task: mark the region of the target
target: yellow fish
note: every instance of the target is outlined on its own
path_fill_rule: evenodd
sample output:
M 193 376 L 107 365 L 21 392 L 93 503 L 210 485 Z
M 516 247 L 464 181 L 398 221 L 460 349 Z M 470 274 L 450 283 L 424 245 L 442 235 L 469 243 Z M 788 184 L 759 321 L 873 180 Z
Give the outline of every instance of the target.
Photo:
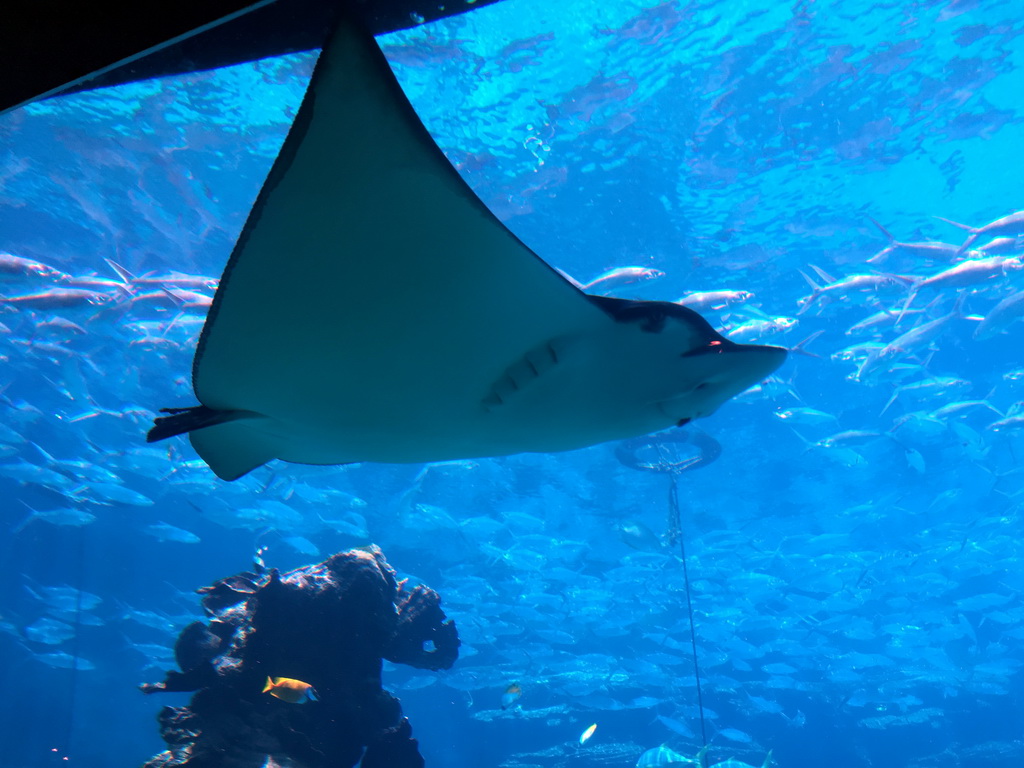
M 308 701 L 318 701 L 316 694 L 311 684 L 295 679 L 268 676 L 265 686 L 262 692 L 267 693 L 285 702 L 296 704 Z
M 585 744 L 593 735 L 598 725 L 594 723 L 587 728 L 579 737 L 579 745 L 581 746 Z

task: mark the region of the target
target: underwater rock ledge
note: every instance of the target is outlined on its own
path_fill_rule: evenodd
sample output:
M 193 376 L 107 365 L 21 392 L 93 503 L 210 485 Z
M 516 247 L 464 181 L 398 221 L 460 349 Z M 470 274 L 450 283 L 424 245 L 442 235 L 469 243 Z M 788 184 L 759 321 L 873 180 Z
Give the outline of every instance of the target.
M 140 685 L 143 692 L 196 691 L 188 707 L 165 707 L 157 717 L 168 749 L 149 760 L 143 768 L 262 768 L 266 766 L 304 768 L 420 768 L 425 764 L 398 700 L 382 688 L 382 659 L 424 669 L 448 669 L 456 662 L 460 643 L 455 623 L 444 616 L 439 594 L 422 585 L 407 589 L 376 546 L 338 553 L 319 564 L 306 566 L 281 575 L 274 568 L 263 574 L 243 572 L 199 590 L 209 623 L 193 622 L 180 633 L 174 652 L 181 671 L 168 671 L 164 682 Z M 281 678 L 315 692 L 315 700 L 295 704 L 266 692 L 269 678 Z

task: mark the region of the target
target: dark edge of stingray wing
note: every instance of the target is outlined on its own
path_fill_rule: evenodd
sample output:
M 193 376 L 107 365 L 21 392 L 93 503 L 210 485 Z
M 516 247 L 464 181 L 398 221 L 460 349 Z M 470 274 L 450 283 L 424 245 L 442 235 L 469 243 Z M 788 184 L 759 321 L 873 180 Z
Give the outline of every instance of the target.
M 599 308 L 615 321 L 621 323 L 639 323 L 645 332 L 658 333 L 663 329 L 667 319 L 671 317 L 692 327 L 702 336 L 710 339 L 724 339 L 701 314 L 690 308 L 674 302 L 628 299 L 598 295 L 586 294 L 591 303 Z
M 501 222 L 468 185 L 437 145 L 415 111 L 394 75 L 384 55 L 370 33 L 359 22 L 343 15 L 324 50 L 329 49 L 335 37 L 346 27 L 367 43 L 366 55 L 373 57 L 383 80 L 391 91 L 390 97 L 396 109 L 406 112 L 406 123 L 423 151 L 434 154 L 449 172 L 455 185 L 462 189 L 465 200 L 475 207 L 480 215 L 492 221 L 505 232 L 508 238 L 534 257 L 554 277 L 567 288 L 606 312 L 604 308 L 553 267 L 538 256 Z M 285 177 L 314 117 L 314 108 L 324 53 L 322 52 L 298 112 L 279 153 L 263 185 L 225 267 L 198 342 L 192 369 L 193 388 L 198 382 L 198 368 L 224 296 L 230 283 L 232 271 L 245 249 L 250 233 L 258 221 L 268 198 L 278 183 Z

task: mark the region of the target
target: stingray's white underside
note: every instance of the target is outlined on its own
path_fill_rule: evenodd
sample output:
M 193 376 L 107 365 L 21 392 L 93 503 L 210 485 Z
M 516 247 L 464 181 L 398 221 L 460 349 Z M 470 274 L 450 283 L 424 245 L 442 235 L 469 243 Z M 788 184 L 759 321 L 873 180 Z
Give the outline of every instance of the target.
M 250 216 L 223 277 L 193 365 L 197 399 L 216 411 L 250 411 L 254 416 L 192 431 L 191 441 L 220 477 L 232 479 L 273 458 L 320 464 L 363 461 L 410 462 L 569 449 L 665 428 L 684 418 L 701 417 L 778 365 L 782 357 L 747 354 L 683 358 L 679 355 L 706 341 L 699 328 L 672 319 L 662 333 L 645 332 L 638 324 L 617 322 L 534 254 L 492 215 L 452 168 L 413 112 L 371 36 L 343 22 L 322 52 L 302 108 Z

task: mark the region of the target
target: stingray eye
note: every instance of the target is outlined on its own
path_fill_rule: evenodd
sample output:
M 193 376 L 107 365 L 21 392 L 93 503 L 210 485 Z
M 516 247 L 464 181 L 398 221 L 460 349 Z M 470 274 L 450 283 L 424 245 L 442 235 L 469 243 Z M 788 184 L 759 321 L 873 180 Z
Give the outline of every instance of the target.
M 705 345 L 682 353 L 681 357 L 690 357 L 707 354 L 719 353 L 724 351 L 723 339 L 713 339 Z

